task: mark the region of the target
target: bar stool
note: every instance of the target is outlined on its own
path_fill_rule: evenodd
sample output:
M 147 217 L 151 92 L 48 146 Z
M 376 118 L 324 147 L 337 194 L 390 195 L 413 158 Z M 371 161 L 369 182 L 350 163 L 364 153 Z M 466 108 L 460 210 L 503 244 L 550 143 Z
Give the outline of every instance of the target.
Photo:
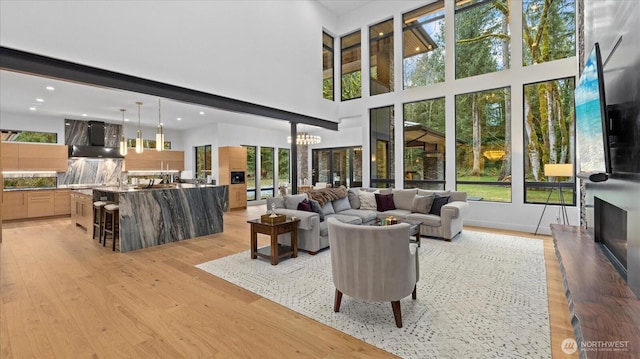
M 95 238 L 96 233 L 98 233 L 98 240 L 100 244 L 102 242 L 103 228 L 104 224 L 103 219 L 103 210 L 105 205 L 107 205 L 107 202 L 101 201 L 93 202 L 93 232 L 92 239 L 96 239 Z
M 115 251 L 116 245 L 116 240 L 119 239 L 119 206 L 116 204 L 108 204 L 104 206 L 104 216 L 103 223 L 104 227 L 103 232 L 103 247 L 106 246 L 107 237 L 110 233 L 113 241 L 112 250 Z

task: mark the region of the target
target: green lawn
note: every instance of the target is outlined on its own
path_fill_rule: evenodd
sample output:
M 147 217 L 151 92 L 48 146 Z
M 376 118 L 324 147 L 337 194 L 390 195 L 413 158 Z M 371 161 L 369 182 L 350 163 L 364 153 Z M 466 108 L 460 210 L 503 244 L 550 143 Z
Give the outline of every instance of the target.
M 466 184 L 457 184 L 457 190 L 467 192 L 468 197 L 480 197 L 482 201 L 508 202 L 512 201 L 511 188 L 509 184 L 504 186 L 496 185 Z M 550 190 L 545 188 L 538 189 L 530 187 L 527 191 L 527 202 L 546 203 Z M 487 176 L 478 177 L 466 176 L 462 176 L 457 178 L 460 181 L 472 181 L 493 182 L 497 182 L 497 177 Z M 573 189 L 562 189 L 565 204 L 572 204 Z M 556 187 L 549 199 L 549 203 L 561 203 L 560 198 L 560 194 Z

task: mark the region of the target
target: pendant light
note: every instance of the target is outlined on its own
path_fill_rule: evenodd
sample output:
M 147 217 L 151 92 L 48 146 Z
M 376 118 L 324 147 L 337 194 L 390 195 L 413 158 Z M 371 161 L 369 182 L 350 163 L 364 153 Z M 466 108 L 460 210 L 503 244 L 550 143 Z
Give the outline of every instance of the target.
M 135 149 L 136 153 L 143 153 L 144 150 L 143 145 L 143 141 L 142 134 L 140 126 L 140 107 L 142 104 L 142 102 L 136 102 L 136 103 L 138 107 L 138 126 L 136 138 L 136 147 Z
M 124 109 L 120 109 L 122 116 L 121 138 L 119 145 L 119 149 L 120 155 L 125 156 L 127 155 L 128 146 L 125 138 L 124 123 L 124 114 L 126 110 Z
M 164 141 L 163 126 L 161 120 L 161 100 L 159 97 L 158 102 L 158 123 L 156 135 L 156 150 L 159 151 L 163 151 L 164 147 Z

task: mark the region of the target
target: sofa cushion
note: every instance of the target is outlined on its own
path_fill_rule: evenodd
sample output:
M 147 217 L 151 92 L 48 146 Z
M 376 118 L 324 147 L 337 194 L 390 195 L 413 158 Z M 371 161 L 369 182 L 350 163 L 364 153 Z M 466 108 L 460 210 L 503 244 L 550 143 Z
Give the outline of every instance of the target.
M 436 190 L 430 190 L 418 189 L 418 195 L 433 195 L 437 194 L 442 196 L 446 196 L 450 195 L 451 192 L 448 190 L 442 190 L 444 191 Z
M 393 195 L 393 199 L 395 208 L 400 209 L 407 210 L 411 210 L 414 197 L 418 191 L 415 189 L 395 189 L 392 191 Z
M 362 219 L 362 223 L 367 223 L 373 221 L 377 218 L 377 212 L 372 210 L 352 209 L 348 209 L 350 210 L 343 211 L 339 213 L 341 214 L 360 217 Z
M 409 220 L 417 220 L 421 221 L 423 225 L 434 227 L 440 227 L 441 225 L 441 217 L 432 214 L 412 213 L 408 215 L 407 215 L 406 219 Z
M 320 223 L 324 221 L 324 214 L 322 211 L 322 209 L 318 201 L 314 200 L 309 200 L 309 203 L 310 201 L 312 211 L 319 214 Z
M 321 209 L 322 215 L 326 218 L 327 215 L 336 213 L 335 212 L 333 206 L 331 202 L 328 202 L 324 204 Z
M 308 196 L 305 194 L 296 194 L 298 195 L 293 195 L 285 197 L 285 208 L 290 209 L 297 209 L 298 203 L 302 202 L 304 199 L 308 199 Z
M 348 192 L 348 199 L 350 203 L 351 208 L 354 209 L 359 209 L 361 205 L 358 194 L 360 191 L 357 189 L 349 189 Z
M 432 195 L 425 196 L 415 195 L 412 202 L 411 213 L 419 213 L 428 214 L 433 202 L 434 196 Z
M 331 202 L 333 206 L 334 210 L 334 212 L 338 213 L 352 208 L 351 207 L 348 197 L 344 197 L 344 198 L 337 199 Z
M 393 216 L 399 219 L 405 219 L 411 212 L 407 210 L 395 209 L 397 210 L 391 210 L 383 212 L 377 212 L 377 218 L 381 219 L 386 217 Z
M 380 194 L 376 193 L 375 196 L 376 204 L 376 210 L 382 212 L 390 210 L 394 210 L 396 209 L 393 198 L 393 194 Z
M 357 216 L 347 215 L 339 213 L 334 213 L 336 214 L 331 214 L 326 216 L 325 219 L 332 218 L 334 218 L 344 223 L 346 223 L 358 225 L 362 224 L 362 220 L 361 218 Z
M 439 216 L 441 215 L 441 210 L 442 206 L 443 206 L 449 202 L 450 196 L 443 196 L 436 194 L 435 194 L 433 202 L 429 213 L 432 214 Z
M 376 200 L 375 198 L 375 194 L 372 192 L 359 191 L 358 194 L 359 200 L 361 204 L 360 209 L 371 210 L 377 210 Z
M 285 198 L 283 197 L 273 197 L 271 198 L 267 198 L 267 209 L 270 210 L 272 209 L 272 205 L 275 204 L 275 208 L 286 208 L 285 205 Z

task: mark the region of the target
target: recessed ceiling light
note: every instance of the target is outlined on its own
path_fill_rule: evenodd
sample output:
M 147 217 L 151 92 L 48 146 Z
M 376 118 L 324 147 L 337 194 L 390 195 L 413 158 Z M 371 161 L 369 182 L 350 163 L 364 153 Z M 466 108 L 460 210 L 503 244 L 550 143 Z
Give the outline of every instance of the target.
M 29 110 L 34 111 L 36 111 L 36 107 L 32 107 L 34 106 L 30 107 L 29 106 Z
M 83 117 L 87 117 L 87 114 L 83 113 L 82 115 Z
M 177 121 L 181 121 L 183 119 L 181 117 L 177 117 Z
M 199 113 L 200 115 L 204 115 L 206 113 L 204 111 L 200 111 Z
M 70 126 L 71 124 L 68 122 L 65 123 L 66 126 Z
M 52 86 L 46 86 L 46 89 L 49 91 L 53 91 L 56 89 Z
M 44 100 L 40 98 L 37 98 L 36 101 L 39 102 L 44 102 Z
M 124 119 L 125 122 L 129 122 L 129 119 L 127 118 Z

